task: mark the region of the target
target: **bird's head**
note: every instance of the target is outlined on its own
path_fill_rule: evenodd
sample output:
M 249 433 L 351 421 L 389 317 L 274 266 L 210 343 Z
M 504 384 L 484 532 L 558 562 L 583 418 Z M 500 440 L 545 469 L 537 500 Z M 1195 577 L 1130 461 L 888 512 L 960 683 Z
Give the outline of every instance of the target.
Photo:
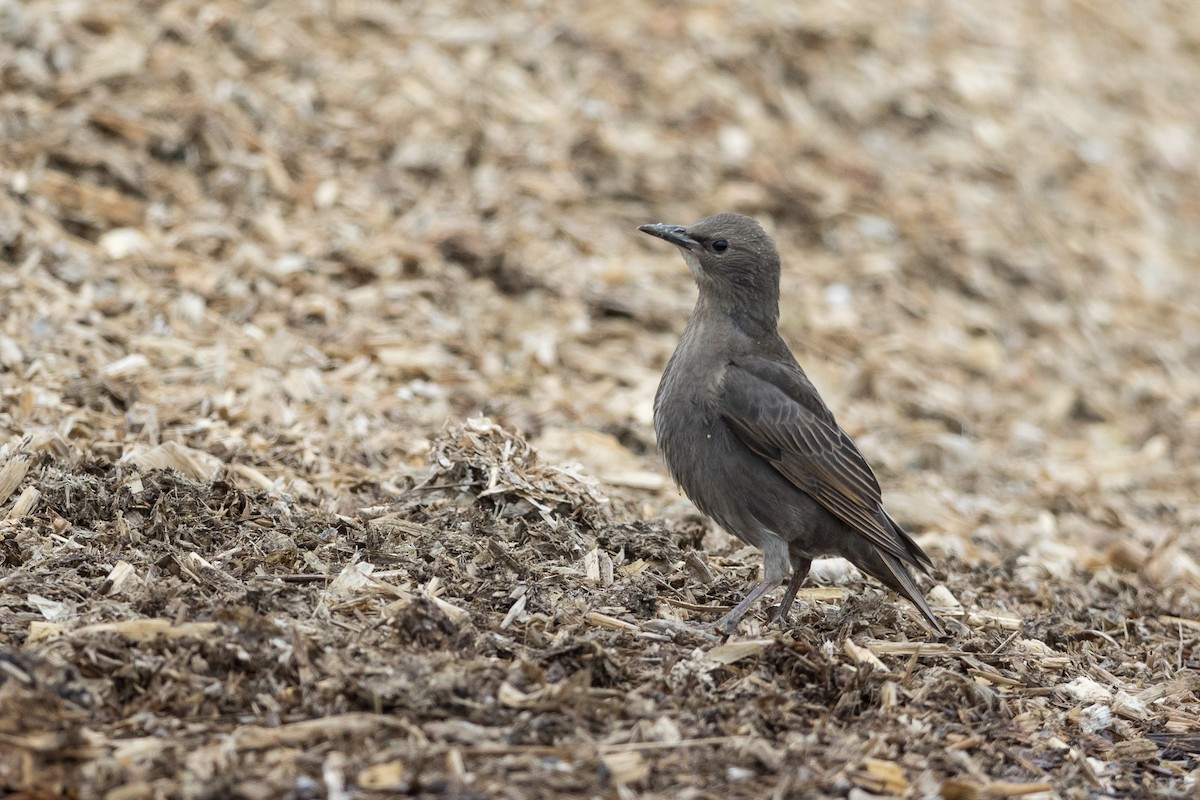
M 757 317 L 766 315 L 773 322 L 778 315 L 780 260 L 774 241 L 754 219 L 739 214 L 723 213 L 702 219 L 688 226 L 671 225 L 658 223 L 642 225 L 639 230 L 674 244 L 679 248 L 698 286 L 702 302 L 714 303 L 735 314 L 747 313 Z

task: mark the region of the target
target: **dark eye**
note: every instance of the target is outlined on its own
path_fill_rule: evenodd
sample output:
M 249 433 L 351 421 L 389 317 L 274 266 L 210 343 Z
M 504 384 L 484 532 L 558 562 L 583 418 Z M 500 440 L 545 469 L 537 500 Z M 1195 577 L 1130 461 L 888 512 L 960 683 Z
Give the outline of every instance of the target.
M 718 253 L 726 251 L 728 249 L 729 245 L 727 241 L 723 239 L 719 239 L 712 242 L 711 247 L 713 251 Z

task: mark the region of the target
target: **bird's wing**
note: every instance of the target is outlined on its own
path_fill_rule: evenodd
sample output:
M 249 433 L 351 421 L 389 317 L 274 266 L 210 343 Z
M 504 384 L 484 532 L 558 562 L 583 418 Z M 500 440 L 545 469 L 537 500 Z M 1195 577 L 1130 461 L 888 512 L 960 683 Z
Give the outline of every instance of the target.
M 794 375 L 774 375 L 761 363 L 731 364 L 725 369 L 718 399 L 720 413 L 740 441 L 757 454 L 768 460 L 779 473 L 880 549 L 924 569 L 919 547 L 915 553 L 906 546 L 905 536 L 896 532 L 882 508 L 881 488 L 871 468 L 847 434 L 841 430 L 805 377 L 806 388 L 787 381 L 781 386 L 774 378 Z
M 832 413 L 824 403 L 812 382 L 796 362 L 781 340 L 774 349 L 773 357 L 747 356 L 736 359 L 733 366 L 747 373 L 751 377 L 774 386 L 818 419 L 836 428 L 837 424 Z

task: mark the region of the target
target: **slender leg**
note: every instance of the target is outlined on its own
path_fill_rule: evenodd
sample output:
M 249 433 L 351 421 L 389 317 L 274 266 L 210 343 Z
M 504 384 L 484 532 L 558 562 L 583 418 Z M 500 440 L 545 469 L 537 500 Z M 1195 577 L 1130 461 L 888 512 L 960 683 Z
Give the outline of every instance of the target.
M 730 612 L 717 621 L 716 626 L 722 633 L 729 634 L 734 633 L 740 620 L 748 611 L 764 594 L 778 586 L 778 581 L 764 581 L 753 588 L 742 601 L 737 604 Z
M 795 599 L 797 593 L 810 571 L 811 559 L 805 558 L 795 558 L 792 563 L 792 575 L 780 604 L 770 620 L 771 623 L 781 623 L 785 622 Z

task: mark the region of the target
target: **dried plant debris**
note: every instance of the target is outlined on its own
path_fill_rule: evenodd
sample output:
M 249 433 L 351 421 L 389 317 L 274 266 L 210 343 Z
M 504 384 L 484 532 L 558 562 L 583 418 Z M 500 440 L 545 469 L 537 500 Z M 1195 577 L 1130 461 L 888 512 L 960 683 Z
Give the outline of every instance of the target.
M 597 479 L 566 467 L 543 464 L 537 453 L 519 433 L 507 430 L 487 418 L 473 418 L 447 432 L 430 455 L 436 469 L 430 479 L 416 489 L 455 488 L 491 504 L 501 518 L 524 518 L 533 513 L 555 528 L 561 520 L 573 520 L 589 530 L 608 520 L 607 509 L 608 499 L 601 493 Z
M 1151 783 L 1185 791 L 1198 759 L 1191 733 L 1200 720 L 1192 641 L 1159 596 L 1123 579 L 1111 584 L 1047 577 L 1044 590 L 1058 596 L 1057 623 L 1039 620 L 1041 597 L 1009 594 L 1001 582 L 981 585 L 959 566 L 933 599 L 976 610 L 953 641 L 929 642 L 903 608 L 881 593 L 806 590 L 800 619 L 780 632 L 751 621 L 752 637 L 720 642 L 698 623 L 739 587 L 718 563 L 710 585 L 668 533 L 634 520 L 588 528 L 569 515 L 549 524 L 538 514 L 514 516 L 487 501 L 488 481 L 468 480 L 344 520 L 261 492 L 196 481 L 177 472 L 94 465 L 74 476 L 47 458 L 25 478 L 42 486 L 46 513 L 31 515 L 15 533 L 20 562 L 5 575 L 0 630 L 6 638 L 3 738 L 14 747 L 1 775 L 8 786 L 162 784 L 181 794 L 214 797 L 282 783 L 261 759 L 283 749 L 311 753 L 313 779 L 380 791 L 441 791 L 454 784 L 487 796 L 624 790 L 667 794 L 686 782 L 728 787 L 746 797 L 776 785 L 822 792 L 1016 794 L 1048 791 L 1084 778 L 1123 792 Z M 525 452 L 506 485 L 526 487 L 560 472 L 541 467 L 517 435 L 477 419 L 434 440 L 433 452 L 484 464 L 488 454 Z M 586 480 L 575 501 L 612 513 Z
M 1200 779 L 1200 372 L 1200 205 L 1197 16 L 1185 5 L 930 3 L 869 4 L 435 3 L 49 2 L 0 0 L 0 785 L 15 796 L 100 798 L 423 797 L 1195 797 Z M 673 488 L 656 455 L 650 410 L 655 386 L 696 295 L 688 271 L 635 234 L 643 221 L 688 222 L 727 209 L 761 218 L 784 253 L 781 330 L 880 476 L 888 504 L 941 570 L 924 589 L 953 635 L 934 642 L 906 606 L 838 561 L 818 561 L 787 626 L 769 627 L 763 607 L 728 641 L 706 629 L 757 577 L 760 555 L 705 522 Z

